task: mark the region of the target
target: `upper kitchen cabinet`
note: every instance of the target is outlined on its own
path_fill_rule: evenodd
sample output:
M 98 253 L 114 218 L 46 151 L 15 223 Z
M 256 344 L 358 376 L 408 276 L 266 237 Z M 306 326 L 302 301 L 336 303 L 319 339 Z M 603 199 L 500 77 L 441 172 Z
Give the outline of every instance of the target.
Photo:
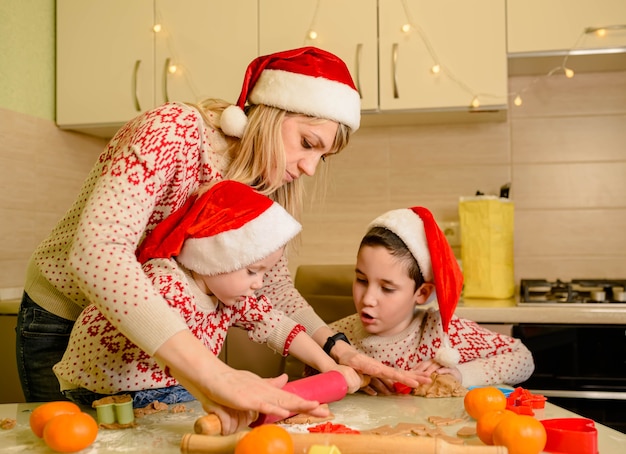
M 306 46 L 315 46 L 336 54 L 346 62 L 361 96 L 361 110 L 376 110 L 378 106 L 378 97 L 377 0 L 304 0 L 295 2 L 291 0 L 260 0 L 259 17 L 259 49 L 261 55 L 291 48 Z
M 497 0 L 468 1 L 448 0 L 380 0 L 379 5 L 379 52 L 380 110 L 424 109 L 428 110 L 457 109 L 466 110 L 473 104 L 479 109 L 506 109 L 507 99 L 506 15 L 504 2 Z
M 221 98 L 233 102 L 237 99 L 247 64 L 258 55 L 257 38 L 258 5 L 245 0 L 221 1 L 191 0 L 57 0 L 57 124 L 62 128 L 79 130 L 103 137 L 111 137 L 120 126 L 140 113 L 166 101 L 196 102 L 207 97 Z
M 626 24 L 626 0 L 549 0 L 507 0 L 508 52 L 512 54 L 533 53 L 564 53 L 573 49 L 592 50 L 626 47 L 626 28 L 612 30 L 611 26 Z M 605 27 L 606 32 L 594 32 Z M 584 32 L 589 29 L 589 33 Z
M 296 2 L 288 0 L 259 0 L 259 50 L 263 54 L 290 47 L 313 45 L 333 52 L 346 61 L 362 97 L 363 111 L 405 112 L 434 111 L 468 111 L 473 101 L 480 106 L 471 110 L 492 109 L 505 109 L 507 101 L 506 22 L 504 3 L 498 0 L 484 0 L 480 2 L 460 2 L 453 0 L 430 1 L 426 0 L 308 0 Z M 431 71 L 437 63 L 440 69 L 438 74 Z

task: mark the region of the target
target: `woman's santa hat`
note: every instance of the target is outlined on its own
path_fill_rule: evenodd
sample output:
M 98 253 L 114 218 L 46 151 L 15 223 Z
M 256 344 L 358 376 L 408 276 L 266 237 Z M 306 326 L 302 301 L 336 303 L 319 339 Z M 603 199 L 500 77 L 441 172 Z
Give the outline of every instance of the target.
M 236 104 L 225 109 L 221 117 L 221 129 L 226 135 L 242 138 L 248 120 L 244 112 L 245 103 L 262 104 L 282 109 L 291 112 L 332 120 L 347 125 L 354 133 L 360 126 L 360 97 L 345 63 L 336 55 L 315 47 L 304 47 L 258 57 L 249 64 L 245 74 L 241 93 Z
M 431 212 L 423 207 L 411 207 L 413 208 L 392 210 L 380 216 L 370 223 L 368 229 L 374 227 L 383 227 L 397 235 L 405 244 L 417 262 L 425 282 L 434 283 L 441 320 L 442 334 L 442 346 L 436 353 L 435 360 L 444 366 L 453 367 L 460 362 L 460 353 L 451 347 L 448 335 L 449 325 L 460 297 L 463 285 L 463 275 L 452 250 L 444 234 L 438 226 Z
M 137 252 L 138 262 L 143 263 L 152 258 L 166 258 L 175 257 L 178 262 L 188 269 L 203 275 L 212 275 L 230 272 L 244 268 L 263 259 L 282 247 L 300 232 L 301 226 L 282 206 L 248 186 L 234 181 L 226 180 L 217 183 L 200 195 L 191 196 L 184 205 L 174 212 L 158 225 L 142 242 Z

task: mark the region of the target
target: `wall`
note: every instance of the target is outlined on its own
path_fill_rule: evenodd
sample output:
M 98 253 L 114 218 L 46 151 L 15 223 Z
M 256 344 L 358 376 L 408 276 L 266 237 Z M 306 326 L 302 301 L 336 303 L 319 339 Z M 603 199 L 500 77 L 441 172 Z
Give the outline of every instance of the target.
M 292 272 L 301 263 L 351 263 L 364 228 L 370 220 L 385 210 L 419 204 L 430 207 L 439 221 L 457 220 L 458 197 L 476 192 L 496 193 L 501 185 L 510 181 L 516 208 L 515 235 L 515 277 L 571 278 L 576 277 L 626 278 L 626 73 L 620 72 L 579 74 L 571 80 L 560 76 L 541 78 L 524 93 L 524 105 L 510 108 L 507 122 L 362 128 L 354 137 L 348 150 L 330 161 L 330 186 L 324 204 L 313 202 L 304 213 L 303 245 L 291 257 Z M 28 256 L 72 202 L 84 178 L 105 141 L 75 133 L 61 131 L 54 126 L 54 0 L 3 0 L 0 9 L 0 288 L 21 286 Z M 511 93 L 532 84 L 534 77 L 511 77 Z
M 580 73 L 571 79 L 555 75 L 548 77 L 510 77 L 509 92 L 525 90 L 522 107 L 510 106 L 507 122 L 366 128 L 355 133 L 348 149 L 329 161 L 330 184 L 324 203 L 311 203 L 304 216 L 303 243 L 297 252 L 291 254 L 290 265 L 293 272 L 301 263 L 353 263 L 359 241 L 368 222 L 385 210 L 418 205 L 429 206 L 438 221 L 458 221 L 458 199 L 479 190 L 487 194 L 497 194 L 501 184 L 512 182 L 511 196 L 515 203 L 515 282 L 522 278 L 626 278 L 626 107 L 626 72 Z
M 1 0 L 0 5 L 0 288 L 18 288 L 23 286 L 24 272 L 29 255 L 69 207 L 97 156 L 103 149 L 105 141 L 80 134 L 58 130 L 54 122 L 55 0 Z

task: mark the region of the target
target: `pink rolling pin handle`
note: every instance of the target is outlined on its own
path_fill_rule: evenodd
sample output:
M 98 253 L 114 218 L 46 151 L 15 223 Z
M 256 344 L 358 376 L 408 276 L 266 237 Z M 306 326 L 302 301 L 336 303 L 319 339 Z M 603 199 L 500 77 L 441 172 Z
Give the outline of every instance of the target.
M 296 380 L 287 383 L 282 389 L 297 395 L 305 399 L 317 401 L 321 404 L 330 403 L 340 400 L 346 396 L 348 389 L 346 381 L 342 374 L 335 370 L 326 372 Z M 283 419 L 274 415 L 261 414 L 249 427 L 255 427 L 260 425 L 273 423 Z M 297 414 L 293 412 L 290 416 Z

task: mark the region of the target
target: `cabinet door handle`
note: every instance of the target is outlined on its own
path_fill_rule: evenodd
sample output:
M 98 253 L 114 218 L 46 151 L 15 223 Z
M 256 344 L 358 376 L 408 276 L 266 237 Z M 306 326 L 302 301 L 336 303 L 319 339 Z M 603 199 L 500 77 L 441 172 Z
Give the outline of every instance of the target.
M 137 93 L 137 78 L 139 69 L 141 62 L 141 60 L 136 60 L 134 67 L 132 83 L 132 87 L 134 98 L 134 105 L 137 112 L 141 112 L 141 105 L 140 107 L 139 99 Z
M 168 78 L 169 68 L 171 60 L 170 58 L 165 59 L 165 63 L 163 71 L 163 94 L 164 100 L 165 102 L 169 102 L 168 88 Z
M 397 74 L 398 47 L 398 43 L 394 43 L 392 46 L 392 64 L 393 86 L 393 95 L 394 99 L 398 99 L 399 97 L 398 87 Z
M 356 87 L 358 92 L 361 99 L 363 98 L 361 89 L 360 78 L 361 55 L 362 51 L 363 43 L 358 43 L 356 49 L 356 83 Z

